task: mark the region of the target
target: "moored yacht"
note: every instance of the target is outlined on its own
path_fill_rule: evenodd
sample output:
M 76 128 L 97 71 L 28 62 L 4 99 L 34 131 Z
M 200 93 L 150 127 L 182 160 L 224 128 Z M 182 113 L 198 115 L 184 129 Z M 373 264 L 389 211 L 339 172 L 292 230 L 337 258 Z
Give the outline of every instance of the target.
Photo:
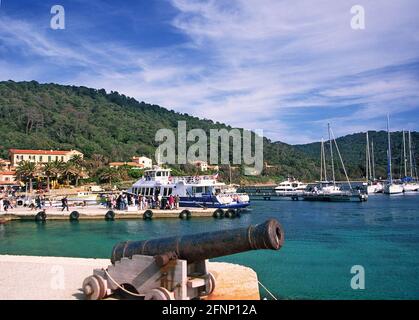
M 380 193 L 382 193 L 384 187 L 382 183 L 377 181 L 370 181 L 367 185 L 367 191 L 368 195 Z
M 154 197 L 159 195 L 165 198 L 171 195 L 179 197 L 179 207 L 186 207 L 217 208 L 228 209 L 238 209 L 247 207 L 250 203 L 248 194 L 242 193 L 238 193 L 224 183 L 217 181 L 218 175 L 190 176 L 171 176 L 171 170 L 162 168 L 157 166 L 150 170 L 146 170 L 143 177 L 132 185 L 128 192 L 148 197 Z
M 332 133 L 329 123 L 328 125 L 331 164 L 332 174 L 332 181 L 328 181 L 326 172 L 327 170 L 324 143 L 322 139 L 321 145 L 320 164 L 321 162 L 320 173 L 320 181 L 314 186 L 309 186 L 302 196 L 303 200 L 310 201 L 324 201 L 335 202 L 358 201 L 365 201 L 368 199 L 368 195 L 360 191 L 362 190 L 354 190 L 351 185 L 337 144 L 335 138 L 332 139 Z M 336 183 L 334 166 L 332 141 L 334 142 L 346 177 L 349 188 L 349 190 L 344 190 L 341 186 Z
M 382 183 L 376 180 L 375 175 L 375 170 L 374 149 L 374 145 L 372 140 L 371 142 L 371 146 L 370 146 L 368 130 L 366 133 L 366 180 L 367 180 L 364 186 L 366 186 L 367 194 L 370 195 L 380 193 L 384 192 L 383 191 L 383 187 L 384 187 Z
M 417 178 L 418 177 L 414 178 L 414 174 L 417 176 L 417 172 L 416 167 L 414 164 L 414 159 L 412 150 L 411 135 L 410 130 L 408 133 L 408 141 L 409 157 L 409 161 L 408 161 L 406 152 L 405 133 L 403 130 L 403 143 L 404 165 L 404 177 L 402 180 L 403 192 L 407 193 L 418 192 L 419 192 L 419 183 Z M 410 176 L 408 176 L 408 167 L 407 163 L 409 162 L 410 172 Z
M 279 196 L 287 196 L 296 194 L 301 193 L 306 189 L 307 186 L 308 185 L 304 183 L 294 179 L 288 178 L 287 180 L 282 182 L 274 189 L 276 194 Z
M 391 151 L 391 141 L 389 127 L 389 117 L 387 114 L 387 125 L 388 145 L 387 154 L 388 160 L 387 164 L 388 174 L 388 180 L 386 184 L 384 186 L 383 192 L 390 195 L 393 194 L 399 194 L 403 193 L 403 189 L 402 185 L 393 183 L 392 170 L 392 161 L 391 156 L 392 158 Z

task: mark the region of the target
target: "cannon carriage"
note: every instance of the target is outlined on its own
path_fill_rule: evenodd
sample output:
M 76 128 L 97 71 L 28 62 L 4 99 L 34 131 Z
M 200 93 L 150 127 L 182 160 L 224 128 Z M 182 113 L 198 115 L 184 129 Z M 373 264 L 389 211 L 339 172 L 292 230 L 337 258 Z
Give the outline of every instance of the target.
M 208 270 L 208 259 L 219 257 L 251 250 L 265 249 L 280 250 L 284 240 L 284 234 L 281 226 L 276 220 L 272 219 L 261 224 L 248 226 L 250 227 L 157 239 L 138 241 L 126 241 L 116 244 L 113 249 L 111 259 L 111 265 L 106 269 L 96 269 L 93 274 L 83 281 L 83 290 L 87 299 L 103 299 L 118 290 L 122 290 L 134 296 L 142 297 L 147 300 L 181 300 L 198 299 L 209 295 L 214 291 L 216 284 L 215 278 Z

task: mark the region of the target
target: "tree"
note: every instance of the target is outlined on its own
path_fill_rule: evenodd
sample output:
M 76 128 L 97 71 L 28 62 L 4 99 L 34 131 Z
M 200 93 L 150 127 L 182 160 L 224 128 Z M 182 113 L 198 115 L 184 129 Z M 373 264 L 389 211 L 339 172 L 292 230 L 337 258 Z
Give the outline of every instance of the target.
M 110 185 L 112 185 L 112 181 L 113 181 L 117 180 L 120 176 L 118 171 L 116 168 L 106 167 L 100 172 L 99 177 L 101 180 L 109 182 Z
M 85 162 L 82 156 L 78 154 L 74 155 L 73 155 L 69 161 L 70 162 L 80 167 L 85 167 Z
M 51 162 L 52 169 L 51 173 L 53 174 L 51 176 L 58 180 L 63 171 L 64 162 L 56 159 L 55 161 Z
M 75 155 L 70 159 L 69 163 L 73 164 L 73 168 L 72 173 L 75 178 L 75 185 L 78 186 L 79 179 L 84 176 L 85 176 L 85 172 L 84 171 L 86 166 L 86 162 L 81 155 Z
M 27 160 L 26 160 L 19 162 L 16 172 L 17 177 L 22 180 L 29 181 L 29 191 L 31 194 L 33 190 L 33 186 L 32 183 L 34 178 L 37 174 L 38 173 L 38 169 L 35 163 Z
M 66 177 L 66 185 L 69 185 L 70 183 L 70 177 L 75 175 L 78 174 L 78 170 L 75 164 L 74 164 L 70 161 L 69 161 L 63 164 L 62 174 Z
M 47 180 L 47 192 L 51 191 L 50 190 L 50 180 L 51 176 L 54 176 L 55 172 L 55 168 L 53 163 L 51 162 L 47 162 L 49 163 L 45 163 L 42 168 L 43 173 L 45 176 Z

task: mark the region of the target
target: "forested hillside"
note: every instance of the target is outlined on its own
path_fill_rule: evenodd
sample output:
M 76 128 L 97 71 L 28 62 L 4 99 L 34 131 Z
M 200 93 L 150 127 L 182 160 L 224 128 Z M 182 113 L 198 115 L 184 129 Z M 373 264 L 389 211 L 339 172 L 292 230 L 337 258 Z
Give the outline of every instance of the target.
M 84 87 L 68 86 L 53 84 L 40 84 L 34 81 L 28 82 L 0 81 L 0 157 L 7 157 L 8 148 L 70 149 L 74 148 L 80 150 L 89 158 L 94 154 L 102 154 L 112 161 L 127 161 L 134 155 L 144 154 L 153 158 L 157 144 L 154 140 L 156 131 L 161 128 L 177 129 L 177 121 L 186 120 L 188 129 L 201 128 L 208 132 L 212 128 L 222 128 L 231 129 L 231 127 L 211 120 L 201 119 L 153 105 L 138 101 L 115 92 L 107 93 L 104 89 L 98 90 Z M 265 173 L 279 178 L 291 175 L 304 179 L 313 179 L 316 175 L 317 166 L 314 161 L 285 143 L 273 143 L 265 138 L 264 145 L 264 159 L 270 164 L 278 164 L 280 167 L 268 169 Z
M 230 130 L 230 126 L 207 119 L 201 119 L 136 100 L 118 93 L 82 87 L 47 84 L 40 84 L 34 81 L 27 82 L 0 81 L 0 157 L 7 158 L 9 148 L 69 149 L 73 148 L 82 151 L 88 158 L 95 154 L 103 155 L 110 161 L 127 161 L 134 155 L 145 155 L 153 158 L 157 144 L 154 139 L 156 131 L 161 128 L 169 128 L 176 131 L 178 121 L 182 120 L 186 121 L 188 130 L 195 128 L 202 128 L 208 133 L 211 128 L 224 128 Z M 264 170 L 264 177 L 259 181 L 278 180 L 290 176 L 306 180 L 314 180 L 319 178 L 320 143 L 293 146 L 280 142 L 274 142 L 264 138 L 264 159 L 270 166 Z M 351 178 L 361 178 L 365 176 L 365 133 L 358 133 L 336 139 Z M 370 139 L 374 144 L 377 176 L 386 177 L 386 151 L 387 137 L 384 131 L 376 132 L 370 131 Z M 402 172 L 401 163 L 402 141 L 401 132 L 392 133 L 393 165 L 395 174 Z M 412 138 L 416 163 L 419 155 L 419 133 L 413 132 Z M 336 160 L 337 179 L 344 179 L 342 168 Z M 242 181 L 239 172 L 234 173 L 236 183 Z

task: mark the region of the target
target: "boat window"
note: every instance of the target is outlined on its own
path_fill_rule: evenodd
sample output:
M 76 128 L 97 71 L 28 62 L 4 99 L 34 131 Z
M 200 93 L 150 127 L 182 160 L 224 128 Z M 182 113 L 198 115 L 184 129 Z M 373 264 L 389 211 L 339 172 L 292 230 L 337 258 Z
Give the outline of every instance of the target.
M 157 171 L 156 174 L 156 176 L 161 176 L 161 173 L 163 172 Z
M 193 193 L 203 193 L 204 189 L 203 187 L 193 187 Z

